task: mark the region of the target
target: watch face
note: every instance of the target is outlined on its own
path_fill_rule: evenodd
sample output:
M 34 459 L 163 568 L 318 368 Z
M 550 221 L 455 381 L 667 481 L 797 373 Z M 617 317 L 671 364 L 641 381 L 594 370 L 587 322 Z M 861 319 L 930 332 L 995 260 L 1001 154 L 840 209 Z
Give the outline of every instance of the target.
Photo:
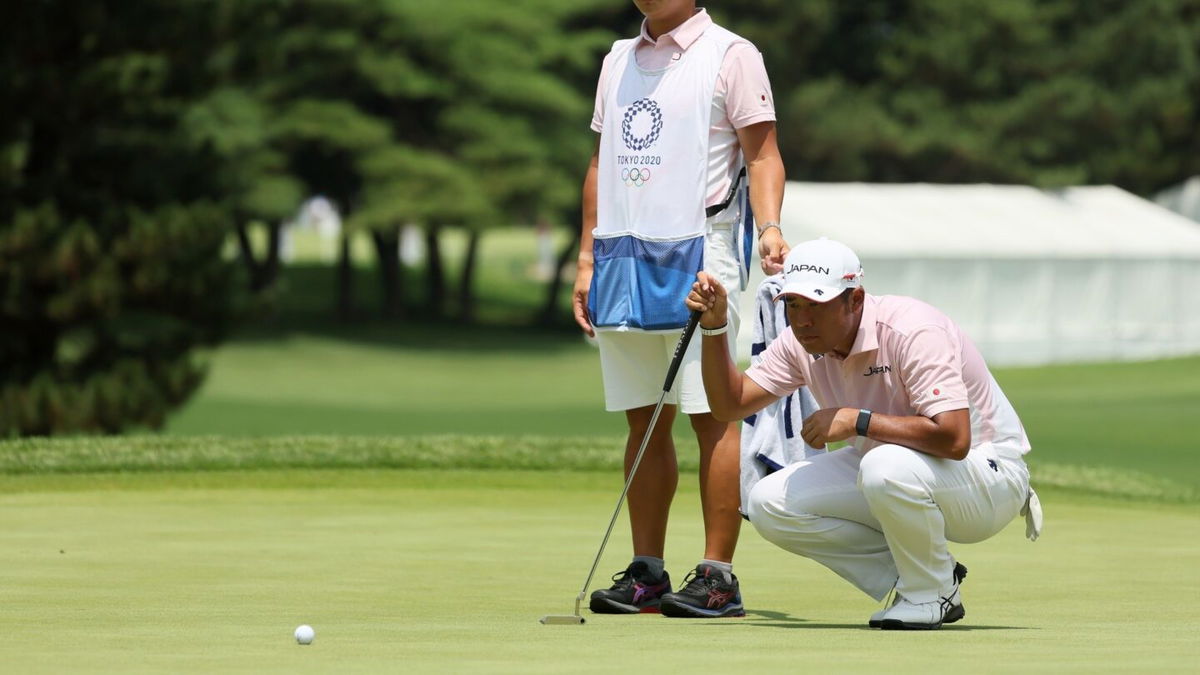
M 860 409 L 856 424 L 856 431 L 859 436 L 867 436 L 868 427 L 871 415 L 871 411 L 863 409 Z

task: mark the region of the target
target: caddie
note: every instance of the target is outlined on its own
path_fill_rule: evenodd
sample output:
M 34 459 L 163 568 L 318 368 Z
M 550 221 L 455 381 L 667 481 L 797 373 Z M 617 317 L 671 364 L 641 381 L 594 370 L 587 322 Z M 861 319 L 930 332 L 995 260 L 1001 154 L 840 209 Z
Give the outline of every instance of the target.
M 664 376 L 688 314 L 681 303 L 699 270 L 708 270 L 732 289 L 744 285 L 755 249 L 767 275 L 780 270 L 787 247 L 778 224 L 786 174 L 777 146 L 773 100 L 762 56 L 750 42 L 716 24 L 693 0 L 632 0 L 645 17 L 638 37 L 616 41 L 601 65 L 592 126 L 599 136 L 583 185 L 581 242 L 573 299 L 576 323 L 598 344 L 607 410 L 623 412 L 627 429 L 626 476 L 643 438 L 648 439 L 644 456 L 627 494 L 634 556 L 626 568 L 614 576 L 612 587 L 594 591 L 589 605 L 593 612 L 628 614 L 660 612 L 671 617 L 701 618 L 742 616 L 745 610 L 732 562 L 740 527 L 738 473 L 739 425 L 716 420 L 709 412 L 699 371 L 699 340 L 692 340 L 656 426 L 649 428 Z M 678 481 L 677 458 L 671 429 L 678 412 L 687 416 L 697 442 L 705 539 L 702 557 L 674 593 L 664 558 L 668 517 Z M 740 317 L 731 305 L 727 339 L 733 341 Z
M 1041 529 L 1041 511 L 1023 457 L 1031 449 L 1021 422 L 971 340 L 944 313 L 912 297 L 867 295 L 862 284 L 863 271 L 856 253 L 840 242 L 820 238 L 797 245 L 785 256 L 783 285 L 775 301 L 784 303 L 790 328 L 770 344 L 757 364 L 739 373 L 719 331 L 726 321 L 727 292 L 720 281 L 700 271 L 685 305 L 701 312 L 703 381 L 713 415 L 722 420 L 742 419 L 806 384 L 820 407 L 803 422 L 802 437 L 816 449 L 843 440 L 853 445 L 798 461 L 762 479 L 748 495 L 747 517 L 764 538 L 787 550 L 819 562 L 879 602 L 894 590 L 894 602 L 872 615 L 868 624 L 885 629 L 933 629 L 965 617 L 960 587 L 967 571 L 948 550 L 948 542 L 975 543 L 995 535 L 1020 513 L 1027 515 L 1027 535 L 1035 540 Z

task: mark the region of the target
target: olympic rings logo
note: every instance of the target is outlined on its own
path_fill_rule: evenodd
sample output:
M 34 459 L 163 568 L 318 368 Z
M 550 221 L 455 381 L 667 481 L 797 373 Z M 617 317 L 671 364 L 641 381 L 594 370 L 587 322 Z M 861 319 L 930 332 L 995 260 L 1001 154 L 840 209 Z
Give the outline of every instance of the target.
M 635 168 L 629 169 L 622 169 L 621 176 L 623 181 L 627 187 L 640 187 L 650 180 L 651 173 L 648 168 Z
M 663 123 L 663 114 L 657 103 L 653 99 L 643 98 L 635 102 L 626 110 L 622 122 L 622 135 L 625 145 L 633 151 L 642 151 L 654 144 L 658 139 Z M 643 112 L 649 114 L 649 131 L 643 136 L 634 136 L 632 129 L 633 121 Z

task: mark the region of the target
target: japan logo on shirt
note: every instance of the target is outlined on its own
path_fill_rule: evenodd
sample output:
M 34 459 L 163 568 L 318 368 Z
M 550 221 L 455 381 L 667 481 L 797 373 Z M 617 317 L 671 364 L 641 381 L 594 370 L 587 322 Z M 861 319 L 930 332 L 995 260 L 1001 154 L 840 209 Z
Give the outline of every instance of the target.
M 934 396 L 941 396 L 943 388 L 939 385 L 932 388 L 930 393 Z

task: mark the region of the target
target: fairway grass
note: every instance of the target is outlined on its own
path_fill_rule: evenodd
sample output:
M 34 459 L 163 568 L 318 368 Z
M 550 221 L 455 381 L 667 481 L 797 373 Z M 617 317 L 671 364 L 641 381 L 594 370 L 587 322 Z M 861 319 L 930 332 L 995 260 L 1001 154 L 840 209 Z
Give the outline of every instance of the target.
M 605 413 L 597 352 L 576 336 L 512 329 L 415 326 L 401 329 L 365 328 L 334 335 L 290 334 L 269 339 L 232 341 L 213 354 L 213 370 L 200 392 L 167 426 L 168 434 L 272 437 L 308 434 L 332 435 L 421 436 L 447 433 L 500 436 L 594 437 L 610 441 L 626 429 L 621 413 Z M 1200 462 L 1196 457 L 1196 433 L 1187 423 L 1200 408 L 1200 357 L 1134 363 L 1087 364 L 996 370 L 996 377 L 1023 421 L 1033 447 L 1030 461 L 1068 467 L 1069 471 L 1098 469 L 1097 480 L 1111 482 L 1111 471 L 1130 472 L 1179 485 L 1185 493 L 1200 494 Z M 682 455 L 694 455 L 694 440 L 686 420 L 678 419 L 673 430 Z
M 749 614 L 743 619 L 700 621 L 590 615 L 585 626 L 542 626 L 541 615 L 569 613 L 620 490 L 619 476 L 597 472 L 272 469 L 251 471 L 0 475 L 1 662 L 6 672 L 116 671 L 121 672 L 768 672 L 1193 671 L 1199 661 L 1200 525 L 1194 506 L 1104 500 L 1046 490 L 1047 531 L 1037 543 L 1026 542 L 1019 522 L 988 542 L 952 549 L 971 570 L 963 589 L 967 617 L 937 633 L 893 633 L 867 629 L 864 621 L 877 605 L 816 564 L 780 551 L 745 526 L 736 564 Z M 700 554 L 701 530 L 694 474 L 684 474 L 674 508 L 666 558 L 677 584 Z M 599 587 L 628 559 L 628 531 L 623 517 L 591 587 Z M 313 646 L 297 646 L 291 632 L 303 622 L 317 629 Z

